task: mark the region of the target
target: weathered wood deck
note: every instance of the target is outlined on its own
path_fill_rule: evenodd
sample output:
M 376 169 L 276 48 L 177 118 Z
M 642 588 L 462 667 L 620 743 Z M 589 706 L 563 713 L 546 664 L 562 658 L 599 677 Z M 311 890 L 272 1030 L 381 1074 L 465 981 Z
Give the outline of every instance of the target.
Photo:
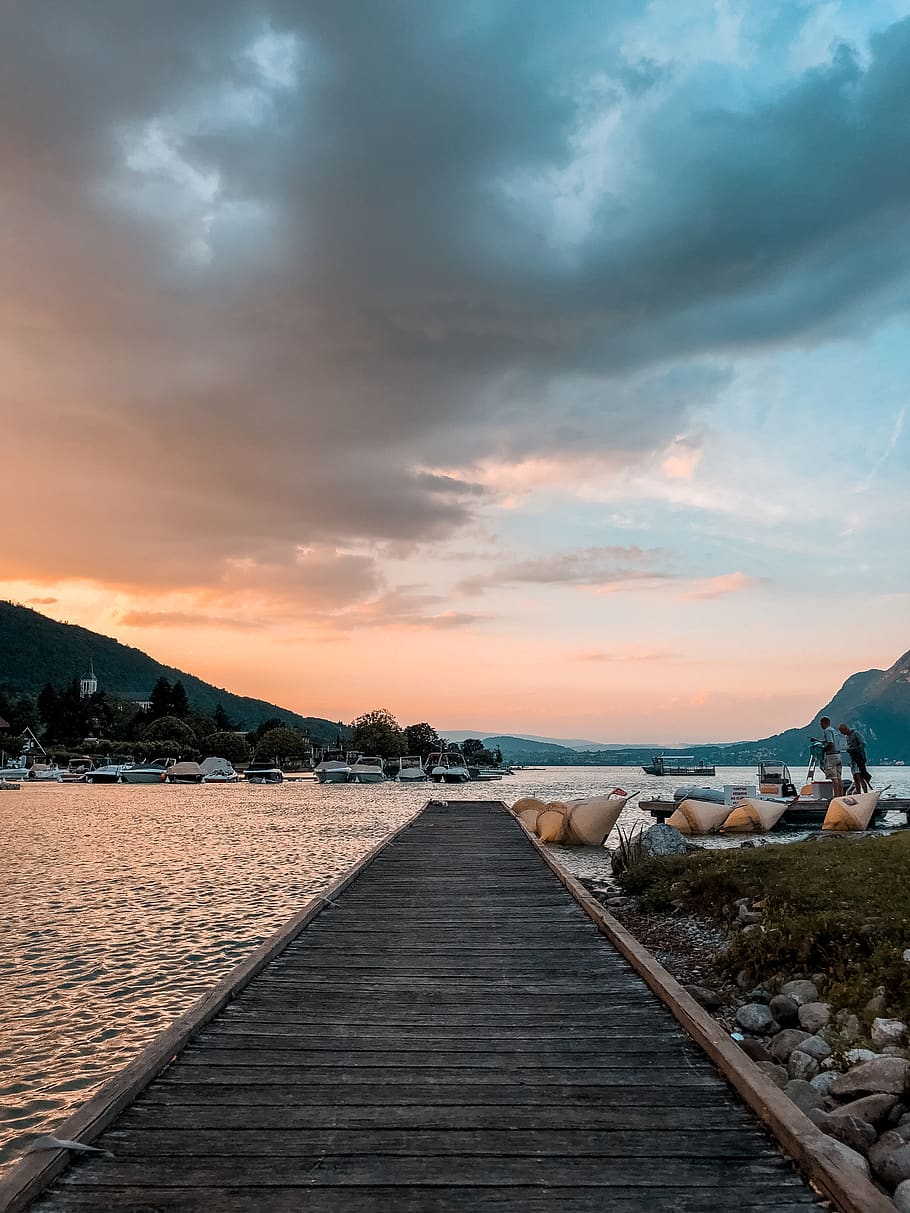
M 76 1157 L 47 1191 L 28 1206 L 36 1213 L 171 1213 L 439 1213 L 457 1210 L 721 1213 L 759 1210 L 792 1213 L 823 1207 L 765 1130 L 668 1011 L 594 925 L 499 803 L 450 802 L 447 808 L 432 804 L 230 1002 L 94 1142 L 111 1153 Z

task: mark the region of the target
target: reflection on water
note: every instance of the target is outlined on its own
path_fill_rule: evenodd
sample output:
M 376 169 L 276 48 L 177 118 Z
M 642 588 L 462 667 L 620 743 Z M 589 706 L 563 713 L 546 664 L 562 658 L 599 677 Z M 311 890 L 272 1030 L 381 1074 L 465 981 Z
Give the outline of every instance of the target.
M 34 1133 L 54 1126 L 269 934 L 439 791 L 430 785 L 321 785 L 304 780 L 270 787 L 133 785 L 110 786 L 41 784 L 0 796 L 0 1165 L 14 1157 Z M 460 799 L 503 799 L 510 803 L 526 794 L 554 800 L 606 791 L 618 784 L 650 794 L 673 792 L 665 781 L 625 768 L 552 768 L 518 773 L 497 783 L 464 785 L 442 793 Z M 605 850 L 559 848 L 561 856 L 578 875 L 597 876 L 607 873 Z M 651 821 L 634 804 L 626 807 L 620 824 L 632 826 Z M 755 772 L 733 769 L 719 773 L 718 782 L 743 782 Z

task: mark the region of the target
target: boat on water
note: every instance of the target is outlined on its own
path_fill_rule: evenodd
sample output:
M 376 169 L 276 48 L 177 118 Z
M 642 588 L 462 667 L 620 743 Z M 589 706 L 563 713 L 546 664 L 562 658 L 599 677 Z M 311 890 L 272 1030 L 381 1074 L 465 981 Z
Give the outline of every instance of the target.
M 24 755 L 18 761 L 14 760 L 10 761 L 0 771 L 0 777 L 9 780 L 23 780 L 28 779 L 30 769 Z
M 350 771 L 349 781 L 353 783 L 370 784 L 384 782 L 386 778 L 381 757 L 360 755 L 351 766 Z
M 470 781 L 470 776 L 464 757 L 460 751 L 456 750 L 436 752 L 429 756 L 427 764 L 431 781 L 439 783 L 461 783 Z
M 181 761 L 173 764 L 165 771 L 165 781 L 169 783 L 190 784 L 197 784 L 202 782 L 204 773 L 200 764 L 194 761 Z
M 428 774 L 424 768 L 422 759 L 418 754 L 399 758 L 399 765 L 397 773 L 394 777 L 396 781 L 409 783 L 424 782 L 428 780 Z
M 86 782 L 97 784 L 112 784 L 122 782 L 121 778 L 124 764 L 109 764 L 96 767 L 87 773 L 85 777 Z
M 200 764 L 203 774 L 202 783 L 233 783 L 240 782 L 241 778 L 229 760 L 219 757 L 208 757 Z
M 121 782 L 135 784 L 158 783 L 163 782 L 171 762 L 165 759 L 158 759 L 150 762 L 129 764 L 121 769 Z
M 512 810 L 529 830 L 544 842 L 573 846 L 602 846 L 631 796 L 624 789 L 615 788 L 610 793 L 562 802 L 543 802 L 536 798 L 523 798 L 513 805 Z
M 352 763 L 343 749 L 327 749 L 323 753 L 319 761 L 314 768 L 315 777 L 321 783 L 348 783 L 350 778 Z M 359 755 L 352 755 L 355 761 Z
M 716 766 L 696 760 L 695 755 L 655 755 L 650 763 L 641 767 L 644 773 L 657 776 L 699 777 L 714 777 L 716 773 Z
M 256 785 L 275 784 L 281 783 L 284 778 L 283 772 L 276 765 L 264 761 L 260 762 L 253 761 L 246 769 L 243 774 L 246 782 Z
M 66 769 L 61 775 L 62 782 L 87 782 L 87 775 L 95 769 L 95 763 L 91 757 L 83 755 L 71 758 Z
M 34 763 L 28 770 L 28 774 L 27 778 L 30 783 L 39 782 L 62 782 L 63 772 L 59 766 L 55 763 Z

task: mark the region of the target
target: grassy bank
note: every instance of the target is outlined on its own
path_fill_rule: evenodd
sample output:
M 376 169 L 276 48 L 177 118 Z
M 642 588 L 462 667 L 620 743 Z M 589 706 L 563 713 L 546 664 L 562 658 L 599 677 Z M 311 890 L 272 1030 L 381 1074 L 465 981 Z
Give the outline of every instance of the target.
M 879 986 L 885 990 L 886 1014 L 910 1020 L 910 965 L 901 956 L 910 946 L 910 832 L 885 838 L 832 840 L 675 856 L 638 864 L 620 879 L 625 891 L 636 895 L 644 910 L 666 910 L 679 905 L 733 926 L 736 898 L 759 902 L 763 921 L 757 930 L 733 933 L 729 946 L 717 959 L 718 972 L 728 976 L 746 970 L 751 981 L 772 985 L 798 974 L 826 973 L 831 984 L 826 995 L 835 1007 L 861 1012 Z

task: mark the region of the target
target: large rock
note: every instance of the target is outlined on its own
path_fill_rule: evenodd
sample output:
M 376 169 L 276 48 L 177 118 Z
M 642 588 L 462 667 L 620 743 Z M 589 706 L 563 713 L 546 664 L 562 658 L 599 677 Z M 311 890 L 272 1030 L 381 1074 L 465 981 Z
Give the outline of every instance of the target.
M 811 1034 L 817 1033 L 828 1024 L 830 1017 L 830 1008 L 828 1004 L 821 1002 L 811 1002 L 800 1005 L 798 1011 L 798 1019 L 800 1027 Z
M 784 1028 L 797 1026 L 799 1005 L 793 998 L 783 994 L 776 994 L 770 1000 L 769 1005 L 774 1017 Z
M 774 1019 L 767 1005 L 756 1003 L 749 1003 L 739 1008 L 736 1015 L 737 1023 L 744 1029 L 759 1035 L 768 1035 L 777 1032 L 779 1026 Z
M 791 1053 L 788 1063 L 788 1072 L 791 1079 L 801 1079 L 809 1082 L 819 1074 L 819 1063 L 817 1059 L 803 1052 L 798 1048 Z
M 878 1058 L 879 1054 L 871 1050 L 860 1047 L 854 1047 L 847 1051 L 845 1055 L 845 1060 L 848 1066 L 854 1066 L 860 1063 L 874 1060 Z
M 899 1213 L 910 1213 L 910 1180 L 906 1180 L 899 1184 L 892 1197 L 894 1204 Z
M 875 1059 L 861 1063 L 839 1077 L 832 1087 L 832 1093 L 838 1097 L 874 1094 L 887 1094 L 902 1095 L 910 1086 L 910 1061 L 898 1058 L 880 1057 Z
M 784 1088 L 784 1093 L 804 1112 L 808 1112 L 811 1108 L 820 1109 L 824 1108 L 824 1096 L 807 1081 L 795 1079 L 791 1079 Z
M 651 827 L 642 834 L 639 840 L 639 846 L 643 855 L 660 856 L 686 853 L 688 849 L 688 844 L 685 837 L 676 829 L 664 823 L 658 823 Z
M 910 1179 L 910 1143 L 892 1140 L 896 1135 L 889 1132 L 883 1135 L 869 1150 L 869 1158 L 876 1175 L 891 1189 L 902 1183 Z
M 820 1035 L 813 1035 L 799 1043 L 798 1050 L 820 1061 L 830 1056 L 831 1052 L 831 1048 L 827 1042 Z
M 817 1001 L 819 997 L 819 992 L 814 982 L 802 979 L 786 982 L 781 986 L 780 993 L 787 996 L 800 1005 Z
M 888 1047 L 901 1047 L 905 1041 L 907 1036 L 907 1024 L 899 1020 L 883 1018 L 874 1018 L 871 1029 L 871 1039 L 876 1048 L 882 1050 Z
M 770 1054 L 775 1061 L 786 1064 L 793 1051 L 805 1040 L 809 1038 L 809 1033 L 795 1029 L 786 1029 L 776 1034 L 771 1041 L 769 1047 Z
M 835 1138 L 860 1154 L 866 1154 L 875 1142 L 877 1135 L 872 1125 L 858 1118 L 850 1116 L 835 1116 L 830 1114 L 823 1119 L 815 1121 L 820 1129 L 828 1135 Z
M 897 1096 L 888 1094 L 880 1094 L 863 1097 L 850 1102 L 834 1110 L 830 1115 L 837 1116 L 853 1116 L 874 1125 L 880 1125 L 886 1120 L 897 1103 Z M 837 1077 L 833 1074 L 832 1079 Z
M 836 1071 L 824 1071 L 810 1080 L 812 1086 L 822 1094 L 827 1096 L 833 1083 L 839 1076 Z

